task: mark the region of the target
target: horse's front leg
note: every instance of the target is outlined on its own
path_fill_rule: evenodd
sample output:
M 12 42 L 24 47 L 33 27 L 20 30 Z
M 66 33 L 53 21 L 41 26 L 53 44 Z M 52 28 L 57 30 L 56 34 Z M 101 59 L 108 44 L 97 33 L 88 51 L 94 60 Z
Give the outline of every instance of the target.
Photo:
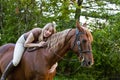
M 47 76 L 36 75 L 33 80 L 48 80 L 48 76 L 46 75 Z
M 53 80 L 56 74 L 56 70 L 54 70 L 54 71 L 49 73 L 48 80 Z

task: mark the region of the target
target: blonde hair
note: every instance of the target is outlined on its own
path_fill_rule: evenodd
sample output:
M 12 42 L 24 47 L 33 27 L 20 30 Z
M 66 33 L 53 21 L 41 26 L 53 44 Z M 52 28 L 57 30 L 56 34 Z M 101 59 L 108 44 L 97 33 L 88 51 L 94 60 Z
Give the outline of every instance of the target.
M 56 26 L 52 23 L 47 23 L 43 28 L 41 33 L 38 39 L 40 41 L 38 42 L 43 41 L 43 37 L 44 31 L 50 28 L 51 27 L 53 27 L 52 34 L 56 33 Z

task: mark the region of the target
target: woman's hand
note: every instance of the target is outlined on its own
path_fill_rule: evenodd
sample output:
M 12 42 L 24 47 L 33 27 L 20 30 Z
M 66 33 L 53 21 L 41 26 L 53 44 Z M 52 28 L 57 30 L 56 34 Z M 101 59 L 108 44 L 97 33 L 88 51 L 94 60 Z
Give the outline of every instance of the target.
M 47 47 L 47 43 L 43 41 L 42 41 L 38 43 L 38 46 L 41 47 Z

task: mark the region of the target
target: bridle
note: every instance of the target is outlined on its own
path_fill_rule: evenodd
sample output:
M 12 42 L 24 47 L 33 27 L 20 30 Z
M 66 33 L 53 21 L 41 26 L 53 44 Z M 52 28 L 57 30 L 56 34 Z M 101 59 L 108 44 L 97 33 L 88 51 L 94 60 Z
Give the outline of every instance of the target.
M 80 37 L 82 34 L 86 34 L 84 32 L 80 32 L 76 27 L 76 31 L 75 36 L 76 36 L 74 42 L 74 43 L 71 49 L 73 49 L 75 46 L 77 44 L 79 52 L 80 56 L 79 54 L 80 58 L 82 58 L 83 59 L 82 62 L 84 59 L 84 57 L 82 53 L 90 53 L 92 51 L 90 50 L 83 51 L 80 45 L 82 44 L 80 41 Z M 62 57 L 56 54 L 54 54 L 60 58 L 60 59 L 70 62 L 69 60 L 65 59 Z M 69 74 L 73 74 L 77 72 L 80 68 L 80 66 L 76 69 L 77 70 Z M 57 74 L 61 74 L 59 73 L 57 72 Z M 89 45 L 88 46 L 89 48 Z
M 80 32 L 76 27 L 76 31 L 75 35 L 76 35 L 73 46 L 72 45 L 72 50 L 74 48 L 76 44 L 77 44 L 79 52 L 80 55 L 78 55 L 82 58 L 84 58 L 82 53 L 90 53 L 92 51 L 90 50 L 83 51 L 80 45 L 83 43 L 81 42 L 80 41 L 80 37 L 82 34 L 86 34 L 84 32 Z M 88 46 L 89 48 L 89 45 Z
M 74 43 L 71 49 L 75 49 L 74 48 L 77 43 L 79 52 L 80 56 L 79 54 L 80 58 L 83 58 L 84 58 L 82 53 L 90 53 L 92 51 L 90 50 L 83 51 L 80 45 L 82 44 L 80 41 L 80 35 L 82 34 L 86 34 L 84 32 L 80 32 L 76 27 L 76 35 L 75 33 L 76 36 L 74 42 Z M 63 60 L 70 61 L 65 59 L 59 55 L 55 53 L 54 53 L 56 56 Z M 89 45 L 88 46 L 89 48 Z M 84 60 L 85 59 L 83 59 L 83 60 Z

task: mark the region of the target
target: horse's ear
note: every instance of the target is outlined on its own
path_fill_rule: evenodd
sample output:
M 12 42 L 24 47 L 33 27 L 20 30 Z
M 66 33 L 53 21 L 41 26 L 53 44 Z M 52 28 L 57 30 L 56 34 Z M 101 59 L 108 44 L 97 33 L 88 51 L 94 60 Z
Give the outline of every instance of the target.
M 80 25 L 79 21 L 77 19 L 76 22 L 76 28 L 78 28 L 81 32 L 83 29 Z
M 87 23 L 86 22 L 81 26 L 84 27 L 86 28 L 87 27 Z

